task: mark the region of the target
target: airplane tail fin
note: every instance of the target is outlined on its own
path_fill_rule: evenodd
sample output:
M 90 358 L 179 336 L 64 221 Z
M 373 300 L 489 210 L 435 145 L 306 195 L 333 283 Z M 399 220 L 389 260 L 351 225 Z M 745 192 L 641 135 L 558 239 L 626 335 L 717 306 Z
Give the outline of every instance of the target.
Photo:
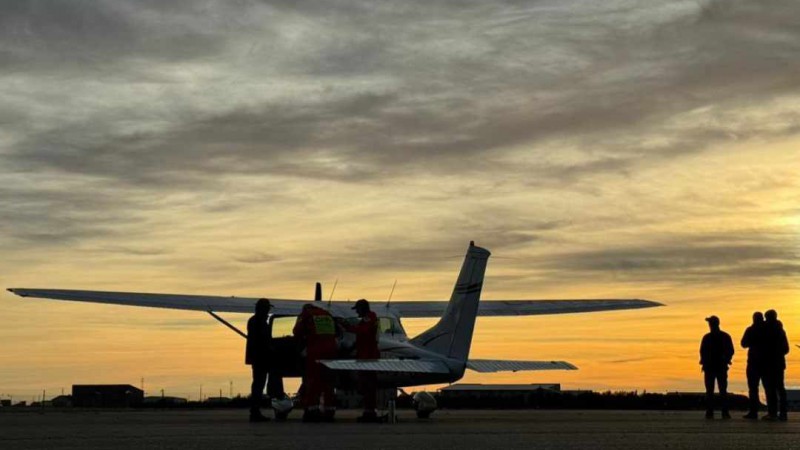
M 455 359 L 466 361 L 468 357 L 486 268 L 490 252 L 483 248 L 475 246 L 471 241 L 470 246 L 465 257 L 461 270 L 445 312 L 436 325 L 413 339 L 413 343 L 427 350 Z

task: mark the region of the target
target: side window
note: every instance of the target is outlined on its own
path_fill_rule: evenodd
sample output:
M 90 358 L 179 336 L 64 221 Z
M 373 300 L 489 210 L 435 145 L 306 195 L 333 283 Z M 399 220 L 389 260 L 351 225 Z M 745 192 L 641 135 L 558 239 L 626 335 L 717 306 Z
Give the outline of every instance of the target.
M 284 317 L 277 317 L 273 318 L 272 327 L 272 338 L 278 338 L 288 336 L 292 336 L 292 332 L 296 321 L 296 317 L 292 316 L 288 316 Z

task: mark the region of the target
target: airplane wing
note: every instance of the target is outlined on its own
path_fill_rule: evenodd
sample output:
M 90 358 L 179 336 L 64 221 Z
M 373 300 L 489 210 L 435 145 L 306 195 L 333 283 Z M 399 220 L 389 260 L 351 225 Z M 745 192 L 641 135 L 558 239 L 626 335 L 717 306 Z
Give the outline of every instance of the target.
M 617 310 L 634 309 L 663 306 L 659 303 L 647 300 L 635 299 L 589 299 L 585 300 L 484 300 L 480 302 L 478 309 L 478 316 L 520 316 L 554 314 L 591 312 Z M 406 302 L 392 302 L 390 308 L 396 311 L 403 318 L 440 317 L 446 309 L 448 302 L 434 301 L 410 301 Z
M 356 371 L 383 372 L 400 373 L 437 373 L 446 374 L 450 372 L 446 364 L 440 361 L 430 360 L 417 360 L 391 359 L 369 360 L 342 359 L 338 360 L 322 360 L 319 362 L 331 370 Z
M 257 298 L 145 293 L 48 289 L 10 288 L 9 291 L 19 296 L 60 300 L 122 305 L 186 310 L 243 313 L 252 313 Z M 484 300 L 479 305 L 478 316 L 519 316 L 632 309 L 663 306 L 659 303 L 645 300 L 600 299 L 596 300 Z M 388 306 L 381 302 L 373 307 L 378 313 L 387 310 L 401 317 L 422 318 L 432 318 L 441 317 L 449 301 L 394 301 Z M 269 298 L 273 308 L 272 313 L 279 316 L 294 316 L 300 313 L 303 305 L 312 301 L 308 300 L 276 299 Z M 339 317 L 349 317 L 354 315 L 351 309 L 353 303 L 343 301 L 321 302 L 321 305 Z
M 489 373 L 509 371 L 513 372 L 522 371 L 559 370 L 577 370 L 577 367 L 570 363 L 562 361 L 524 361 L 502 360 L 484 360 L 470 359 L 467 363 L 467 368 L 480 373 Z
M 255 304 L 258 298 L 163 294 L 72 290 L 52 289 L 36 289 L 10 288 L 9 291 L 19 296 L 72 301 L 160 308 L 186 310 L 243 313 L 253 313 Z M 311 301 L 278 299 L 270 299 L 273 308 L 271 313 L 282 316 L 288 316 L 299 315 L 304 304 Z

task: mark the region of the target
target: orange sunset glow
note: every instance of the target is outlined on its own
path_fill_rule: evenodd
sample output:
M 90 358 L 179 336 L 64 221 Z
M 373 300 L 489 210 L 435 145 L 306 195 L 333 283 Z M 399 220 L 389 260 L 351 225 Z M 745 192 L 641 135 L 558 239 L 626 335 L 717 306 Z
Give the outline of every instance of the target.
M 315 281 L 322 281 L 326 300 L 336 282 L 334 298 L 385 301 L 396 279 L 393 301 L 448 299 L 469 240 L 491 251 L 481 301 L 517 299 L 638 298 L 661 302 L 665 307 L 581 314 L 478 318 L 470 357 L 570 361 L 581 370 L 492 374 L 466 373 L 463 383 L 561 383 L 565 389 L 702 391 L 698 346 L 713 313 L 738 346 L 730 374 L 732 392 L 745 392 L 745 354 L 738 343 L 755 310 L 777 309 L 793 348 L 787 357 L 786 385 L 800 386 L 800 182 L 800 68 L 795 1 L 773 9 L 739 2 L 685 2 L 537 3 L 529 7 L 489 1 L 459 5 L 348 4 L 343 10 L 253 3 L 168 6 L 116 2 L 89 10 L 69 2 L 49 8 L 1 6 L 0 130 L 0 397 L 30 398 L 81 383 L 125 383 L 190 398 L 219 392 L 247 393 L 251 375 L 244 363 L 244 340 L 203 313 L 19 298 L 5 288 L 51 288 L 311 299 Z M 404 319 L 409 336 L 427 329 L 436 319 Z M 242 328 L 248 315 L 221 314 Z

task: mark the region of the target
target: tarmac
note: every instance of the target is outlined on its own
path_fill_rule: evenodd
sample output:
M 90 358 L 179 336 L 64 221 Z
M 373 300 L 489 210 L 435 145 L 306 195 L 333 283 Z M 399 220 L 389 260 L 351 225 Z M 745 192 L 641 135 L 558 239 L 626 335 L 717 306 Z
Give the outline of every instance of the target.
M 47 410 L 39 413 L 31 408 L 0 410 L 0 449 L 73 449 L 82 448 L 146 449 L 273 448 L 298 449 L 413 449 L 418 450 L 483 448 L 522 449 L 634 448 L 639 449 L 711 448 L 744 449 L 762 448 L 781 449 L 797 448 L 800 436 L 800 414 L 786 422 L 745 421 L 738 412 L 732 420 L 705 420 L 702 411 L 663 411 L 482 410 L 478 411 L 439 410 L 428 420 L 417 419 L 412 411 L 400 410 L 396 424 L 360 424 L 355 421 L 357 411 L 339 411 L 336 423 L 308 424 L 300 422 L 298 412 L 294 412 L 288 422 L 248 423 L 246 410 Z

